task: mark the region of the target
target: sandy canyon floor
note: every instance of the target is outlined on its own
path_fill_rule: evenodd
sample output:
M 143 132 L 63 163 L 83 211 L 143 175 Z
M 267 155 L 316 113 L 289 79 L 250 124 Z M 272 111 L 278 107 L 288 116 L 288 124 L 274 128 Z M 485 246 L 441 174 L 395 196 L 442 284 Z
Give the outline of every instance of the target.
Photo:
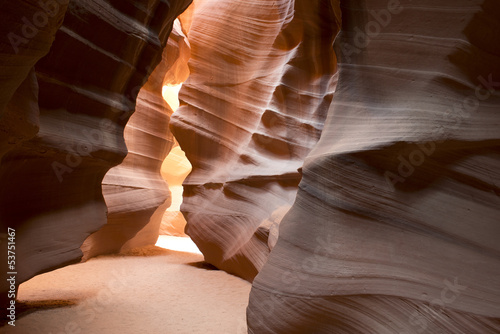
M 251 284 L 241 279 L 214 268 L 204 262 L 202 254 L 197 254 L 168 250 L 155 246 L 151 246 L 115 256 L 101 256 L 84 263 L 70 266 L 38 276 L 22 284 L 19 291 L 18 316 L 14 327 L 8 325 L 0 328 L 0 333 L 33 334 L 37 333 L 50 334 L 92 334 L 96 333 L 111 334 L 145 333 L 150 334 L 205 333 L 246 334 L 245 314 Z

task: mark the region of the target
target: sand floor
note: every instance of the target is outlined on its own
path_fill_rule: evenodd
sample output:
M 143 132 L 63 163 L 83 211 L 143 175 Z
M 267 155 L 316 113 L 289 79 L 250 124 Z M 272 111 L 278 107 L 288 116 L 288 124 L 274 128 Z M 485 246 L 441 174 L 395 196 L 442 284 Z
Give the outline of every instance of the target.
M 198 333 L 241 334 L 246 333 L 245 313 L 251 284 L 246 281 L 218 270 L 203 262 L 203 255 L 166 250 L 155 246 L 151 246 L 121 255 L 94 258 L 85 263 L 70 266 L 38 276 L 22 284 L 19 291 L 18 316 L 14 327 L 8 325 L 0 329 L 0 333 L 86 334 L 171 333 Z

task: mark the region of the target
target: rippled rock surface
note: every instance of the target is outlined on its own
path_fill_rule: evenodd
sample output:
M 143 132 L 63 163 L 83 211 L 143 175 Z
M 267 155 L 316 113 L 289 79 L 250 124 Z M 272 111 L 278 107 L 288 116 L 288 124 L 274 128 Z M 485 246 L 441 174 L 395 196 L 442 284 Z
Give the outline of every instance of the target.
M 269 224 L 269 218 L 289 207 L 293 202 L 301 176 L 300 169 L 307 154 L 319 138 L 336 83 L 336 62 L 331 45 L 338 26 L 330 24 L 336 19 L 328 2 L 307 3 L 288 1 L 249 1 L 209 0 L 195 3 L 188 39 L 193 50 L 189 64 L 191 73 L 180 92 L 181 106 L 172 117 L 171 129 L 194 168 L 184 183 L 184 197 L 181 209 L 187 221 L 186 233 L 191 237 L 211 264 L 249 280 L 253 279 L 266 260 L 273 243 L 268 243 L 268 234 L 277 234 L 277 224 Z
M 500 28 L 500 7 L 496 1 L 368 1 L 340 1 L 342 16 L 342 30 L 334 45 L 339 61 L 339 81 L 320 141 L 306 159 L 296 201 L 281 223 L 278 241 L 267 262 L 254 281 L 247 313 L 250 333 L 496 333 L 500 330 L 500 168 L 500 92 L 500 46 L 496 33 Z
M 0 103 L 1 151 L 3 155 L 0 167 L 0 219 L 3 234 L 10 227 L 16 229 L 16 280 L 18 284 L 40 273 L 79 261 L 82 256 L 81 244 L 91 234 L 107 223 L 107 209 L 102 192 L 101 183 L 107 171 L 122 161 L 127 153 L 123 132 L 128 119 L 134 110 L 137 94 L 160 61 L 174 20 L 190 2 L 186 1 L 167 2 L 158 0 L 140 1 L 89 0 L 85 1 L 71 1 L 67 7 L 56 1 L 53 9 L 41 8 L 38 1 L 6 2 L 2 4 L 0 67 L 2 71 Z M 9 39 L 10 30 L 26 39 L 15 43 L 17 50 Z M 6 235 L 2 234 L 1 252 L 7 251 Z M 0 291 L 4 297 L 8 288 L 3 279 Z

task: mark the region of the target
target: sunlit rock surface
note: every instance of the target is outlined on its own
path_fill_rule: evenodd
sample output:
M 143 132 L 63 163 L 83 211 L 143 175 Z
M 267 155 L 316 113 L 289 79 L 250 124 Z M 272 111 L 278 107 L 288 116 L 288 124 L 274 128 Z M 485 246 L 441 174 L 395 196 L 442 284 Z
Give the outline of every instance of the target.
M 2 1 L 0 19 L 0 254 L 3 266 L 0 299 L 6 299 L 7 228 L 15 230 L 17 284 L 37 274 L 98 255 L 154 242 L 169 202 L 169 190 L 160 176 L 161 163 L 173 144 L 167 128 L 170 111 L 161 97 L 162 85 L 177 85 L 191 73 L 181 92 L 181 105 L 170 126 L 194 168 L 185 183 L 182 209 L 188 222 L 187 231 L 211 264 L 249 280 L 255 279 L 248 309 L 249 333 L 500 333 L 500 115 L 500 4 L 494 0 L 385 0 L 263 1 L 198 0 L 180 20 L 192 50 L 179 29 L 172 40 L 175 56 L 164 52 L 172 22 L 190 1 L 83 0 L 42 8 L 39 1 Z M 336 58 L 340 58 L 339 85 L 336 90 Z M 332 47 L 342 17 L 342 31 Z M 134 109 L 137 114 L 126 124 Z
M 185 19 L 191 24 L 188 36 L 192 51 L 189 64 L 191 73 L 180 92 L 181 106 L 172 117 L 171 128 L 194 168 L 184 183 L 184 197 L 181 209 L 187 220 L 186 231 L 203 253 L 207 261 L 231 273 L 252 280 L 267 258 L 270 248 L 268 244 L 268 219 L 277 209 L 292 205 L 301 176 L 300 171 L 304 158 L 319 138 L 336 83 L 336 61 L 333 54 L 332 44 L 337 28 L 334 23 L 334 14 L 328 2 L 310 4 L 290 1 L 252 1 L 206 0 L 196 3 L 191 18 Z
M 500 8 L 498 2 L 486 0 L 430 1 L 369 1 L 340 1 L 343 30 L 335 43 L 339 64 L 339 82 L 320 141 L 306 159 L 296 201 L 281 223 L 278 242 L 264 267 L 254 281 L 247 312 L 249 333 L 500 333 L 500 114 L 500 46 L 497 33 L 500 29 Z M 363 39 L 363 33 L 371 34 L 370 40 Z
M 173 137 L 168 128 L 170 116 L 173 111 L 170 105 L 164 100 L 162 93 L 164 82 L 171 84 L 183 82 L 189 73 L 187 66 L 189 55 L 189 48 L 179 22 L 176 21 L 166 47 L 164 48 L 162 60 L 151 74 L 147 82 L 139 91 L 135 111 L 125 127 L 124 136 L 128 151 L 127 155 L 121 164 L 113 168 L 107 173 L 102 182 L 104 199 L 108 208 L 108 223 L 87 239 L 82 247 L 86 258 L 101 254 L 118 252 L 133 248 L 156 243 L 162 218 L 166 210 L 172 202 L 168 186 L 161 174 L 161 167 L 165 158 L 173 146 Z M 168 166 L 175 169 L 176 166 Z
M 185 155 L 185 154 L 178 145 L 174 146 L 164 161 L 161 168 L 161 174 L 168 184 L 172 195 L 172 200 L 171 204 L 164 213 L 160 227 L 160 235 L 182 236 L 184 237 L 188 236 L 184 232 L 186 221 L 180 210 L 182 200 L 183 188 L 182 183 L 191 170 L 191 165 Z
M 24 16 L 29 20 L 45 13 L 37 1 L 3 2 L 1 16 L 0 66 L 1 70 L 0 117 L 3 156 L 0 167 L 0 220 L 2 227 L 2 251 L 6 250 L 5 233 L 10 226 L 16 230 L 16 284 L 20 283 L 37 274 L 79 261 L 82 256 L 81 245 L 88 236 L 106 224 L 107 207 L 102 194 L 101 181 L 108 170 L 122 161 L 127 152 L 123 137 L 124 127 L 135 107 L 136 95 L 160 60 L 174 19 L 188 5 L 189 1 L 166 2 L 157 0 L 143 1 L 71 1 L 69 7 L 61 6 L 45 16 L 47 22 L 35 21 L 39 29 L 20 46 L 17 55 L 6 38 L 10 30 L 23 35 Z M 2 297 L 6 296 L 6 281 L 2 280 L 0 291 Z M 55 40 L 46 57 L 38 61 L 49 50 L 55 33 Z M 65 13 L 64 24 L 58 29 Z M 33 68 L 36 62 L 36 77 Z

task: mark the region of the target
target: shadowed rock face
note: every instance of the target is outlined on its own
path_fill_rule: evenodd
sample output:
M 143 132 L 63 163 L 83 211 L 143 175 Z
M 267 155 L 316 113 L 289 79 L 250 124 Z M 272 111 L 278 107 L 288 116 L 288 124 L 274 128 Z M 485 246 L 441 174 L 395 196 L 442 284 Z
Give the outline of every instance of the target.
M 47 54 L 53 42 L 56 33 L 63 21 L 67 6 L 56 4 L 51 15 L 46 14 L 45 10 L 39 6 L 37 1 L 9 2 L 3 1 L 2 6 L 2 18 L 0 22 L 0 131 L 0 159 L 3 158 L 0 168 L 0 223 L 1 227 L 0 236 L 0 255 L 2 259 L 3 268 L 1 276 L 0 299 L 2 307 L 7 299 L 7 268 L 12 272 L 20 272 L 22 279 L 26 279 L 33 273 L 28 270 L 22 270 L 19 266 L 23 254 L 22 247 L 23 240 L 19 222 L 29 220 L 30 212 L 40 204 L 30 197 L 30 191 L 23 191 L 20 183 L 24 181 L 28 188 L 35 175 L 25 180 L 26 175 L 18 175 L 23 173 L 22 169 L 30 160 L 26 157 L 12 158 L 8 156 L 16 156 L 16 152 L 23 151 L 22 146 L 36 135 L 40 128 L 40 112 L 38 104 L 38 83 L 34 69 L 34 65 Z M 7 232 L 10 232 L 11 242 L 16 242 L 14 251 L 17 255 L 17 263 L 9 262 L 7 257 L 8 237 Z M 47 20 L 35 26 L 33 22 L 34 17 Z M 9 231 L 8 227 L 16 229 L 16 232 Z M 43 154 L 48 150 L 41 149 Z M 7 267 L 8 262 L 13 266 Z M 33 186 L 32 191 L 37 188 Z
M 84 259 L 101 254 L 113 253 L 132 248 L 156 243 L 158 237 L 160 224 L 165 211 L 170 206 L 171 200 L 168 185 L 162 177 L 160 171 L 162 163 L 173 145 L 173 137 L 167 126 L 173 111 L 161 94 L 164 82 L 171 84 L 180 84 L 188 77 L 187 62 L 189 55 L 189 45 L 177 21 L 169 37 L 167 45 L 163 50 L 163 59 L 151 74 L 147 82 L 139 91 L 135 111 L 125 127 L 124 135 L 128 153 L 121 164 L 109 170 L 102 182 L 104 198 L 108 209 L 108 223 L 88 238 L 82 246 Z
M 500 6 L 496 0 L 414 0 L 249 1 L 203 0 L 184 21 L 192 46 L 191 75 L 181 91 L 182 106 L 173 118 L 172 129 L 194 168 L 184 185 L 183 211 L 188 221 L 187 230 L 211 264 L 252 281 L 256 274 L 248 310 L 250 333 L 500 333 L 500 198 L 500 138 L 498 110 L 500 106 Z M 165 73 L 174 75 L 167 83 L 182 82 L 165 46 L 174 19 L 190 1 L 81 0 L 64 4 L 62 0 L 41 9 L 39 1 L 1 2 L 0 38 L 0 257 L 7 259 L 7 227 L 16 229 L 16 280 L 18 284 L 35 275 L 93 256 L 155 241 L 162 211 L 168 204 L 168 189 L 159 176 L 161 161 L 171 147 L 171 134 L 162 131 L 168 124 L 169 111 L 160 94 Z M 340 26 L 342 12 L 342 32 L 334 44 L 339 61 L 339 86 L 331 103 L 336 83 L 336 58 L 331 46 Z M 5 299 L 8 287 L 2 273 L 0 295 Z M 125 139 L 131 151 L 122 165 L 105 174 L 126 157 Z M 176 50 L 182 42 L 180 33 L 171 46 Z M 134 109 L 137 116 L 125 127 Z
M 332 46 L 338 25 L 333 24 L 335 17 L 328 1 L 299 2 L 287 1 L 257 1 L 247 2 L 210 0 L 195 3 L 191 26 L 188 36 L 192 49 L 192 56 L 189 64 L 191 73 L 180 92 L 181 106 L 172 117 L 171 129 L 194 168 L 184 183 L 184 197 L 181 209 L 187 220 L 186 231 L 202 251 L 207 261 L 231 273 L 252 280 L 265 261 L 273 242 L 268 243 L 269 228 L 277 229 L 270 221 L 280 221 L 274 217 L 293 202 L 301 176 L 300 171 L 304 158 L 319 138 L 336 82 L 336 64 Z
M 247 313 L 250 333 L 496 333 L 500 330 L 500 188 L 500 116 L 500 46 L 495 32 L 500 31 L 500 7 L 495 1 L 401 1 L 400 5 L 393 1 L 368 0 L 364 1 L 340 1 L 342 16 L 342 31 L 335 43 L 339 64 L 339 82 L 320 141 L 306 159 L 296 201 L 281 223 L 279 239 L 268 261 L 254 281 Z M 381 10 L 391 15 L 380 16 Z M 369 41 L 363 36 L 370 33 Z
M 0 167 L 0 218 L 3 234 L 9 226 L 16 230 L 17 284 L 37 274 L 79 261 L 82 256 L 81 245 L 88 236 L 106 224 L 107 209 L 102 193 L 101 182 L 107 171 L 122 161 L 127 152 L 123 137 L 125 124 L 134 110 L 137 93 L 160 60 L 174 19 L 188 5 L 189 1 L 166 2 L 157 0 L 143 1 L 73 1 L 55 11 L 54 17 L 46 15 L 48 23 L 44 25 L 37 21 L 41 28 L 37 34 L 22 45 L 17 55 L 4 40 L 4 35 L 11 29 L 23 31 L 22 19 L 42 10 L 33 5 L 38 1 L 2 4 L 2 36 L 0 66 L 7 75 L 2 81 L 1 103 L 2 149 L 3 156 Z M 7 288 L 3 278 L 0 292 L 3 297 Z M 99 245 L 94 244 L 93 254 L 100 254 Z M 47 56 L 38 61 L 49 49 L 55 34 L 55 40 Z M 2 233 L 2 251 L 6 250 L 5 237 Z M 64 24 L 58 29 L 66 10 Z M 142 224 L 137 230 L 144 226 L 144 218 L 137 223 Z M 36 62 L 36 76 L 33 68 Z

